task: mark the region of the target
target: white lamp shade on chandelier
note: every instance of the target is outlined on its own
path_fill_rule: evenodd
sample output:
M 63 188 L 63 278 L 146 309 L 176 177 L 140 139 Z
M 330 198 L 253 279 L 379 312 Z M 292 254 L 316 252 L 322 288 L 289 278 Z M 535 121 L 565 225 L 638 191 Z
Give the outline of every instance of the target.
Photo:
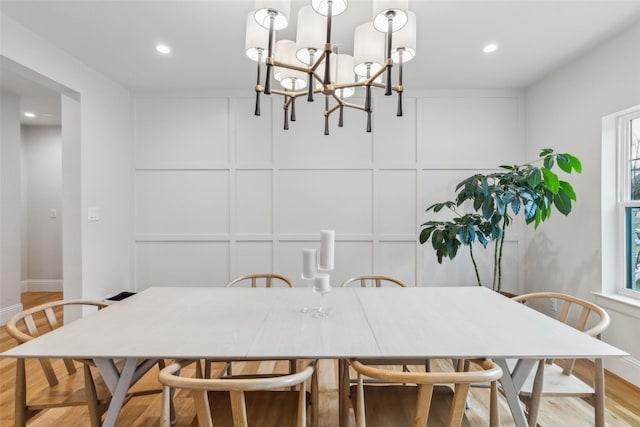
M 245 53 L 253 61 L 258 62 L 258 61 L 262 52 L 261 62 L 265 62 L 268 48 L 268 30 L 257 23 L 254 12 L 250 12 L 247 17 L 246 26 Z
M 354 33 L 354 72 L 361 77 L 368 77 L 381 69 L 384 62 L 384 55 L 385 39 L 384 34 L 376 30 L 372 23 L 366 23 L 358 26 Z
M 311 4 L 314 10 L 318 13 L 324 16 L 327 16 L 328 10 L 328 6 L 329 2 L 326 0 L 312 0 Z M 332 5 L 331 14 L 334 16 L 338 15 L 344 12 L 347 8 L 348 4 L 348 0 L 333 0 Z
M 325 20 L 323 16 L 319 14 L 310 6 L 306 6 L 301 8 L 298 14 L 297 33 L 296 37 L 297 51 L 297 58 L 306 65 L 312 65 L 319 56 L 323 49 L 325 41 L 324 34 Z M 311 52 L 315 54 L 312 62 L 311 60 Z
M 271 16 L 273 15 L 273 29 L 277 31 L 286 28 L 288 25 L 290 13 L 290 0 L 256 0 L 255 15 L 255 20 L 264 28 L 269 29 L 270 27 Z
M 392 44 L 392 58 L 395 63 L 400 63 L 400 52 L 402 52 L 402 62 L 408 62 L 416 56 L 417 22 L 415 13 L 411 11 L 407 11 L 407 17 L 408 17 L 406 25 L 398 31 L 394 33 Z
M 286 90 L 300 90 L 306 88 L 306 74 L 302 72 L 281 67 L 276 67 L 274 77 Z M 302 67 L 305 65 L 297 60 L 296 53 L 296 43 L 291 40 L 280 40 L 275 45 L 274 57 L 276 61 L 287 63 Z
M 373 7 L 372 21 L 357 26 L 354 31 L 353 56 L 338 52 L 337 47 L 342 43 L 334 44 L 331 37 L 333 17 L 344 12 L 348 6 L 348 0 L 311 0 L 299 9 L 297 19 L 296 40 L 277 40 L 276 32 L 286 27 L 290 20 L 291 0 L 255 0 L 256 8 L 247 18 L 245 50 L 248 57 L 257 62 L 255 115 L 260 115 L 260 95 L 284 95 L 285 129 L 288 129 L 289 115 L 291 122 L 295 121 L 295 100 L 305 94 L 308 102 L 314 101 L 314 96 L 318 95 L 324 98 L 325 135 L 329 135 L 329 116 L 339 110 L 339 126 L 343 126 L 343 108 L 352 108 L 366 112 L 366 132 L 372 132 L 372 89 L 383 88 L 387 96 L 397 93 L 398 99 L 397 116 L 402 116 L 403 74 L 403 64 L 411 60 L 416 54 L 416 15 L 408 10 L 408 0 L 371 0 Z M 343 100 L 354 95 L 356 88 L 364 89 L 364 106 L 346 102 Z M 262 80 L 261 67 L 266 67 L 266 77 Z M 272 87 L 272 82 L 279 82 L 283 89 Z M 397 80 L 392 75 L 392 69 L 398 69 Z

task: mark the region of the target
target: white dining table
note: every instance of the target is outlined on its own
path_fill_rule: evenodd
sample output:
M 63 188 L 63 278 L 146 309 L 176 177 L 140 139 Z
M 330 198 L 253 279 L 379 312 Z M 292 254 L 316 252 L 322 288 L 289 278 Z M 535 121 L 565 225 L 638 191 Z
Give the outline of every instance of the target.
M 468 358 L 490 358 L 503 368 L 502 386 L 517 427 L 528 425 L 518 398 L 518 392 L 537 360 L 552 358 L 602 358 L 627 356 L 624 352 L 484 287 L 348 288 L 336 288 L 323 296 L 301 288 L 257 288 L 153 287 L 6 352 L 0 356 L 25 358 L 52 357 L 93 359 L 113 396 L 103 426 L 114 426 L 129 387 L 159 359 L 195 359 L 246 360 L 269 359 L 336 359 L 359 358 L 381 359 Z M 302 307 L 321 306 L 331 309 L 328 318 L 315 318 L 312 309 L 304 313 Z M 507 366 L 507 359 L 519 360 L 512 371 Z M 113 363 L 117 358 L 126 360 L 121 370 Z

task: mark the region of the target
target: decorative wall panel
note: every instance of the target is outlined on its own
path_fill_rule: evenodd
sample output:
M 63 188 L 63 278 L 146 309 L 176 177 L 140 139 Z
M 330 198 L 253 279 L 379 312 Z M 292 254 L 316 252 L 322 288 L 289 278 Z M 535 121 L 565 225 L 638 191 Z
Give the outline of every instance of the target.
M 137 168 L 206 168 L 224 166 L 228 164 L 229 154 L 228 117 L 229 111 L 227 98 L 140 98 L 136 100 L 135 119 L 136 154 L 135 159 Z
M 330 136 L 324 136 L 323 98 L 319 96 L 313 104 L 299 98 L 296 110 L 297 119 L 286 132 L 282 128 L 283 111 L 280 98 L 263 97 L 260 117 L 253 116 L 254 98 L 246 95 L 148 96 L 136 100 L 135 245 L 136 289 L 152 286 L 189 285 L 222 286 L 234 277 L 253 272 L 276 272 L 290 277 L 298 287 L 306 284 L 301 280 L 302 248 L 319 248 L 319 234 L 322 229 L 336 229 L 336 268 L 331 274 L 331 282 L 335 287 L 351 276 L 378 274 L 394 276 L 413 286 L 475 284 L 475 278 L 467 255 L 462 254 L 453 262 L 437 263 L 432 247 L 419 245 L 417 241 L 426 206 L 452 197 L 456 182 L 471 173 L 522 160 L 521 93 L 436 91 L 405 97 L 403 117 L 396 117 L 397 97 L 374 96 L 373 133 L 365 133 L 366 115 L 361 111 L 345 109 L 345 127 L 337 127 L 337 113 L 330 118 Z M 522 286 L 520 224 L 508 235 L 503 274 L 506 289 Z M 492 252 L 488 250 L 478 252 L 481 273 L 489 278 Z
M 225 242 L 194 242 L 182 241 L 180 242 L 139 242 L 136 246 L 136 290 L 140 291 L 152 286 L 175 286 L 179 287 L 196 286 L 223 286 L 227 283 L 229 275 L 229 244 Z

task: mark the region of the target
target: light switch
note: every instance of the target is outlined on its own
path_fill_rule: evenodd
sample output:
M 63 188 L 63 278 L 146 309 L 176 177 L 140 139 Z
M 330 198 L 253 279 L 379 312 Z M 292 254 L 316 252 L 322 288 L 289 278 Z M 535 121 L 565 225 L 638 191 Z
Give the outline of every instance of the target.
M 50 218 L 57 218 L 57 209 L 53 208 L 51 209 L 50 210 Z
M 92 207 L 88 208 L 88 220 L 91 221 L 95 221 L 99 220 L 99 208 L 95 207 Z

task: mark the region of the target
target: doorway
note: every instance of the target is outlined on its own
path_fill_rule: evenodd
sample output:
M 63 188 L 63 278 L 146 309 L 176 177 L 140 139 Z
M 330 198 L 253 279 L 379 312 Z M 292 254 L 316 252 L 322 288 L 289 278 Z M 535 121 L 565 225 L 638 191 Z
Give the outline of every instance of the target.
M 20 291 L 63 291 L 65 298 L 76 298 L 81 295 L 80 184 L 80 94 L 5 57 L 0 56 L 0 80 L 3 97 L 2 125 L 8 124 L 15 131 L 3 132 L 2 149 L 2 203 L 0 215 L 2 222 L 2 244 L 0 251 L 2 281 L 0 283 L 0 325 L 21 308 Z M 18 166 L 6 167 L 12 159 L 17 160 Z

